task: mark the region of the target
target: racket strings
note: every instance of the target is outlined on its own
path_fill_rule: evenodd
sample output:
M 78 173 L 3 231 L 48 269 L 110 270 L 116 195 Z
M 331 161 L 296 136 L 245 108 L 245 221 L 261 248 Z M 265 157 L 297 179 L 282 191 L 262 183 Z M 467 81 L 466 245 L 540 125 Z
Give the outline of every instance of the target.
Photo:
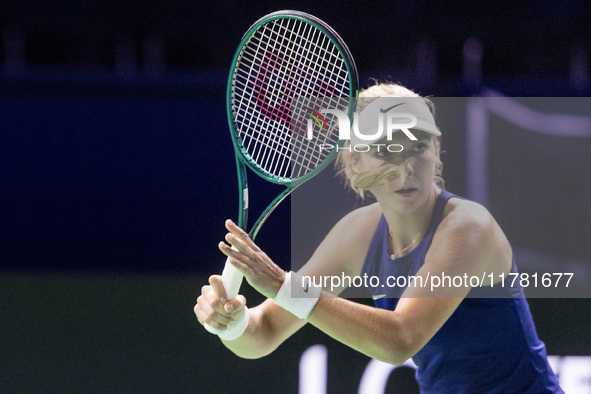
M 283 85 L 290 85 L 284 83 L 285 77 L 278 73 L 281 69 L 277 64 L 281 59 L 276 55 L 280 41 L 276 39 L 266 41 L 264 56 L 261 63 L 264 67 L 259 67 L 256 81 L 260 83 L 258 93 L 257 89 L 251 90 L 251 94 L 257 94 L 256 100 L 258 104 L 262 102 L 269 102 L 268 107 L 263 108 L 259 111 L 254 112 L 258 115 L 250 119 L 256 121 L 254 126 L 262 124 L 269 130 L 272 125 L 264 124 L 266 119 L 277 120 L 279 117 L 278 127 L 289 121 L 289 110 L 286 99 L 277 94 L 282 91 Z M 288 134 L 283 130 L 277 130 L 280 132 L 253 133 L 249 137 L 257 143 L 252 151 L 256 155 L 252 156 L 253 160 L 261 166 L 267 172 L 275 175 L 286 176 L 285 172 L 276 172 L 275 170 L 280 161 L 284 163 L 289 152 L 288 148 L 289 142 L 287 138 Z M 250 144 L 247 144 L 247 151 L 250 151 Z M 264 89 L 263 85 L 267 80 L 268 82 Z M 269 68 L 271 68 L 271 75 L 269 75 Z M 264 28 L 268 30 L 269 25 Z M 269 107 L 272 108 L 269 114 Z M 254 127 L 252 131 L 257 131 Z M 245 137 L 249 136 L 245 132 Z M 263 73 L 260 72 L 264 68 Z M 269 162 L 271 158 L 271 166 Z
M 319 65 L 321 63 L 317 61 L 314 63 L 314 59 L 310 56 L 307 57 L 300 55 L 300 52 L 295 52 L 297 56 L 299 56 L 305 60 L 308 64 L 304 63 L 304 67 L 310 68 L 310 64 L 315 65 L 313 64 Z M 305 45 L 300 45 L 299 49 L 302 51 L 306 51 L 308 49 L 307 46 L 313 45 L 315 41 L 308 39 L 304 40 Z M 288 42 L 295 42 L 292 36 L 287 37 Z M 307 28 L 308 31 L 312 29 L 312 25 L 304 24 Z M 316 47 L 322 48 L 325 47 L 324 43 L 322 43 Z M 327 40 L 326 36 L 323 36 L 323 41 Z M 300 61 L 300 59 L 295 59 L 295 61 Z M 318 71 L 313 70 L 315 74 Z M 289 30 L 289 25 L 286 29 Z M 279 98 L 280 100 L 283 98 Z
M 247 94 L 246 99 L 246 104 L 261 103 L 268 99 L 267 106 L 258 111 L 254 108 L 247 108 L 250 113 L 246 113 L 246 126 L 241 132 L 247 152 L 251 153 L 251 158 L 268 172 L 273 173 L 269 167 L 267 159 L 273 151 L 283 157 L 288 153 L 285 148 L 288 143 L 285 137 L 281 138 L 282 133 L 264 133 L 257 130 L 257 126 L 270 127 L 268 120 L 273 120 L 280 115 L 285 119 L 288 114 L 285 105 L 277 110 L 277 105 L 284 104 L 284 100 L 273 93 L 279 89 L 278 85 L 282 79 L 269 75 L 269 69 L 275 72 L 277 58 L 270 56 L 277 50 L 278 40 L 264 40 L 264 51 L 261 50 L 262 45 L 258 44 L 252 64 L 260 64 L 256 74 L 255 82 L 260 85 L 253 88 L 247 84 L 252 80 L 247 80 L 245 86 Z M 263 92 L 263 85 L 268 79 L 268 83 Z M 249 67 L 249 74 L 255 67 Z M 275 111 L 271 110 L 270 115 L 268 109 L 272 107 Z M 268 30 L 268 25 L 265 25 L 264 29 Z M 277 126 L 282 126 L 280 121 Z M 251 147 L 253 140 L 255 144 Z M 262 55 L 261 59 L 258 54 Z
M 336 143 L 338 138 L 334 125 L 328 130 L 315 134 L 312 140 L 306 139 L 306 127 L 310 109 L 330 108 L 326 104 L 335 104 L 333 98 L 350 97 L 349 78 L 344 59 L 336 45 L 320 30 L 311 24 L 297 19 L 285 18 L 270 21 L 259 28 L 243 48 L 234 75 L 232 100 L 234 116 L 245 153 L 264 171 L 279 178 L 298 178 L 312 171 L 328 156 L 330 150 L 319 149 L 319 144 Z M 348 101 L 346 106 L 337 108 L 346 110 Z
M 297 154 L 291 155 L 296 158 L 295 162 L 302 165 L 301 169 L 305 169 L 307 172 L 314 168 L 314 165 L 310 166 L 297 160 L 297 158 L 309 158 L 314 156 L 308 155 Z M 300 51 L 293 51 L 293 47 L 287 48 L 298 56 L 307 61 L 313 65 L 319 65 L 319 62 L 314 63 L 314 59 L 310 56 L 306 58 L 305 56 L 300 55 Z M 286 42 L 291 43 L 295 42 L 293 36 L 293 32 L 281 32 L 285 34 Z M 314 41 L 308 39 L 304 40 L 304 45 L 300 45 L 299 49 L 308 50 L 307 46 L 312 45 Z M 325 48 L 325 42 L 329 39 L 323 35 L 323 42 L 317 47 L 321 48 Z M 296 82 L 288 79 L 287 83 L 288 89 L 290 85 Z M 281 97 L 273 97 L 273 94 L 270 96 L 276 100 L 285 100 Z M 301 60 L 292 58 L 290 60 L 293 64 L 295 61 L 299 61 Z M 312 29 L 311 25 L 305 24 L 308 30 Z M 286 75 L 282 75 L 281 78 L 286 78 Z M 310 64 L 305 64 L 305 66 L 310 66 Z M 302 150 L 305 152 L 310 151 L 309 150 Z M 317 73 L 317 69 L 313 71 Z M 281 143 L 285 143 L 285 141 L 281 141 Z M 264 166 L 267 163 L 263 163 Z M 280 167 L 284 169 L 284 166 Z M 282 51 L 285 52 L 290 52 L 288 51 Z M 285 115 L 285 109 L 284 112 L 284 117 Z M 311 163 L 314 164 L 319 164 L 317 163 Z M 282 162 L 285 163 L 285 160 Z M 273 152 L 277 152 L 276 150 Z M 288 28 L 289 31 L 289 25 Z
M 303 37 L 302 44 L 290 52 L 289 62 L 300 62 L 304 68 L 310 69 L 313 76 L 324 75 L 319 68 L 323 67 L 322 62 L 324 57 L 321 53 L 313 52 L 314 48 L 325 50 L 330 41 L 326 35 L 322 34 L 311 25 L 305 23 L 304 34 L 290 34 L 288 43 L 296 41 L 298 36 Z M 315 147 L 310 147 L 310 141 L 306 139 L 292 139 L 292 149 L 291 160 L 292 170 L 292 177 L 298 177 L 313 170 L 319 164 L 323 158 L 321 155 L 312 155 L 311 150 Z M 322 80 L 315 80 L 315 84 L 311 82 L 304 86 L 303 96 L 307 103 L 302 103 L 298 106 L 293 106 L 293 119 L 305 119 L 306 109 L 309 108 L 321 109 L 324 100 L 319 99 L 318 93 L 327 94 L 331 94 L 335 92 L 322 91 Z M 331 52 L 324 51 L 325 56 L 329 54 L 335 59 L 337 58 L 332 51 L 336 49 L 334 46 L 330 46 Z M 299 129 L 296 123 L 295 130 L 301 131 L 295 135 L 303 135 L 302 130 L 305 130 L 300 123 Z M 318 89 L 320 81 L 320 91 L 314 92 L 309 91 L 311 87 Z M 314 56 L 306 56 L 306 53 L 310 53 Z

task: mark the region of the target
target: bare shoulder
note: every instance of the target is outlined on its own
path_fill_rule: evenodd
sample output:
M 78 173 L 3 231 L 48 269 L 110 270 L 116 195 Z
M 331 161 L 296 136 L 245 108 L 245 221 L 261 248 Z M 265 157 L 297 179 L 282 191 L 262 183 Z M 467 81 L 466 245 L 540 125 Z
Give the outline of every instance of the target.
M 509 243 L 501 228 L 492 215 L 484 206 L 472 201 L 457 198 L 453 198 L 448 201 L 444 211 L 442 220 L 434 235 L 432 247 L 432 254 L 448 260 L 441 262 L 446 266 L 453 265 L 454 261 L 458 262 L 469 263 L 474 272 L 485 271 L 499 273 L 506 273 L 510 271 L 512 260 L 512 251 Z
M 347 229 L 347 232 L 358 233 L 362 233 L 371 228 L 375 230 L 382 214 L 382 210 L 377 202 L 372 204 L 356 209 L 344 216 L 335 226 L 336 231 Z
M 340 240 L 342 247 L 348 249 L 347 245 L 357 249 L 365 249 L 363 255 L 364 257 L 382 214 L 382 210 L 377 202 L 369 205 L 356 209 L 345 216 L 336 224 L 331 232 Z
M 473 230 L 484 230 L 495 224 L 495 221 L 492 215 L 485 207 L 478 203 L 472 201 L 459 198 L 451 198 L 448 202 L 444 210 L 441 225 L 444 229 L 447 226 L 451 227 L 457 230 L 464 227 L 468 227 Z
M 319 246 L 308 263 L 308 269 L 318 272 L 342 272 L 352 275 L 356 275 L 360 273 L 362 267 L 374 233 L 376 229 L 382 213 L 381 209 L 377 203 L 359 208 L 345 215 L 331 230 Z

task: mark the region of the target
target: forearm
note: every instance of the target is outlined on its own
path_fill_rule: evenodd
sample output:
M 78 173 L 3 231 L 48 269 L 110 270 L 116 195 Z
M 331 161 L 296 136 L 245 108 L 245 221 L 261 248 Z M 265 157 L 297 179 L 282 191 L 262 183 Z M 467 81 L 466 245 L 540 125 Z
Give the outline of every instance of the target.
M 239 357 L 247 359 L 254 359 L 264 357 L 272 352 L 285 340 L 305 324 L 305 322 L 296 318 L 292 315 L 275 305 L 272 300 L 267 300 L 262 304 L 254 308 L 248 309 L 249 317 L 249 324 L 245 331 L 240 337 L 235 340 L 231 341 L 222 340 L 222 343 L 230 350 Z
M 321 297 L 306 320 L 333 338 L 350 347 L 370 357 L 393 364 L 399 365 L 413 355 L 409 353 L 410 345 L 410 337 L 403 329 L 400 317 L 396 312 L 384 310 L 360 304 L 341 298 Z
M 249 314 L 249 324 L 244 333 L 238 338 L 232 341 L 222 340 L 222 342 L 227 348 L 240 357 L 248 359 L 254 359 L 262 357 L 270 353 L 274 349 L 269 349 L 269 344 L 265 340 L 265 336 L 261 334 L 264 331 L 261 325 L 261 311 L 257 308 L 252 308 L 247 311 Z

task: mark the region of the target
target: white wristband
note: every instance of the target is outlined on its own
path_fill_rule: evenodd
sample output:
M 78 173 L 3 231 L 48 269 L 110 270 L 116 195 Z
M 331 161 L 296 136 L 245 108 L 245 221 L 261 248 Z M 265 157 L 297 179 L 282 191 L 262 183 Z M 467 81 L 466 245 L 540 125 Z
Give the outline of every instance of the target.
M 248 309 L 245 305 L 243 310 L 236 321 L 230 325 L 227 329 L 218 333 L 219 338 L 224 340 L 231 341 L 236 339 L 242 335 L 246 329 L 249 323 L 249 316 Z
M 274 300 L 275 303 L 300 319 L 306 319 L 315 306 L 319 299 L 322 291 L 321 287 L 315 286 L 312 280 L 292 271 L 286 274 L 284 281 Z

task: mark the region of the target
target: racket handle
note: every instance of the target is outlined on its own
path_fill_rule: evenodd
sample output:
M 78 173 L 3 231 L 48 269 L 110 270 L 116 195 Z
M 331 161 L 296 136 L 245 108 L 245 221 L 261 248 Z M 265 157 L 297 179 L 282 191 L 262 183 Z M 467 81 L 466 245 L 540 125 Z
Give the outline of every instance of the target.
M 235 267 L 227 259 L 222 274 L 222 281 L 228 300 L 235 298 L 237 295 L 243 280 L 243 274 Z
M 222 281 L 228 300 L 232 299 L 236 297 L 240 288 L 243 278 L 243 274 L 229 262 L 229 257 L 226 261 L 225 266 L 222 273 Z M 219 330 L 210 326 L 207 322 L 204 326 L 209 332 L 214 334 L 219 335 L 225 332 L 225 330 Z M 246 327 L 248 323 L 248 318 L 245 323 L 241 321 L 245 319 L 241 319 L 228 327 L 228 331 L 235 326 L 242 326 Z

